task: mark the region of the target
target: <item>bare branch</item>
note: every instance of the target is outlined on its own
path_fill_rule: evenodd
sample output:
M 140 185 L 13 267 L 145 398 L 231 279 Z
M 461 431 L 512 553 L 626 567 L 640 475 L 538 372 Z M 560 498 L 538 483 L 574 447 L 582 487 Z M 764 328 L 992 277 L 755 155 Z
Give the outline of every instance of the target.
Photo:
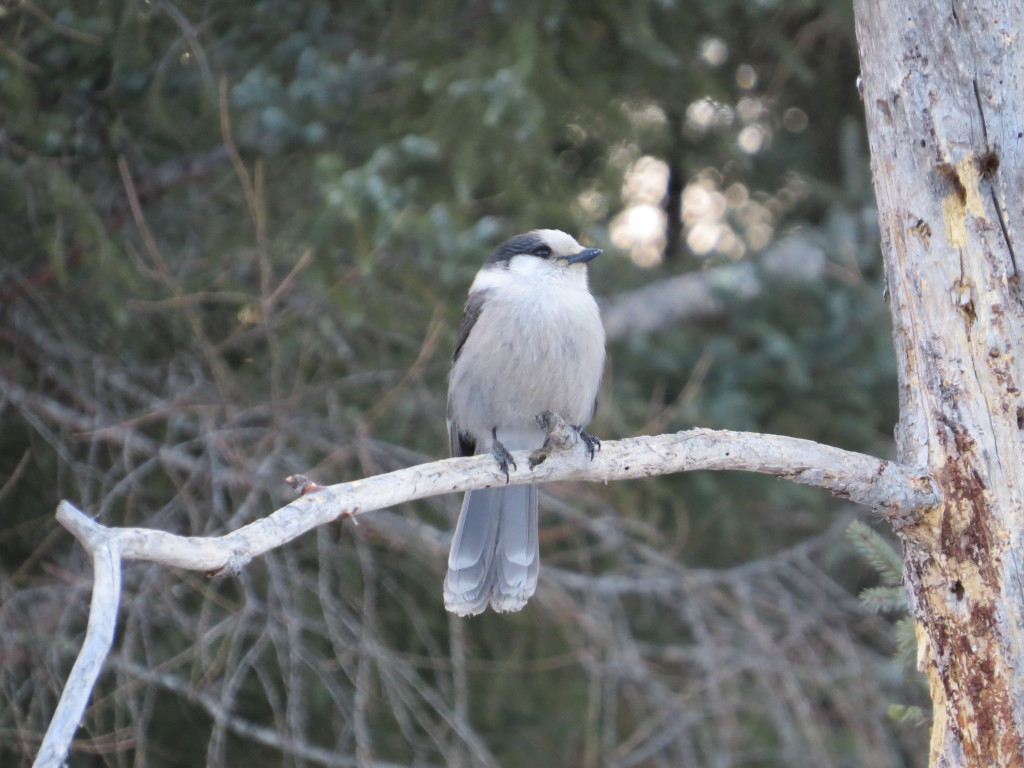
M 531 471 L 527 451 L 513 453 L 519 468 L 510 474 L 508 484 L 514 485 L 566 480 L 606 482 L 697 470 L 742 470 L 763 473 L 817 487 L 890 515 L 903 515 L 938 502 L 930 476 L 892 462 L 798 438 L 757 433 L 696 429 L 672 434 L 639 437 L 607 442 L 591 462 L 583 447 L 555 454 Z M 270 515 L 217 538 L 186 537 L 153 530 L 137 528 L 115 529 L 123 558 L 149 560 L 173 566 L 209 572 L 236 572 L 254 557 L 283 544 L 326 522 L 441 494 L 461 492 L 506 483 L 505 475 L 488 455 L 447 459 L 341 484 L 321 486 Z M 62 501 L 57 520 L 68 526 L 81 514 L 70 504 Z
M 62 765 L 105 660 L 112 646 L 121 594 L 121 555 L 117 548 L 117 537 L 108 529 L 93 522 L 75 510 L 76 514 L 60 520 L 76 536 L 91 555 L 94 573 L 93 592 L 86 634 L 81 651 L 72 669 L 53 717 L 43 739 L 40 751 L 34 764 L 35 768 L 45 768 Z

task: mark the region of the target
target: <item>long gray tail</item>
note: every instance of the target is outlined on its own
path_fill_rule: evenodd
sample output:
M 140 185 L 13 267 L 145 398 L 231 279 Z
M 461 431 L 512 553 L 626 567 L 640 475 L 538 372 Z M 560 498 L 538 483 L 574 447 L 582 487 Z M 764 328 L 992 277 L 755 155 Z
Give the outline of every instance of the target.
M 538 532 L 538 494 L 536 486 L 524 485 L 476 490 L 465 494 L 449 557 L 449 567 L 444 583 L 444 597 L 447 610 L 460 616 L 475 615 L 484 611 L 489 603 L 494 610 L 501 612 L 521 610 L 536 589 L 540 564 Z

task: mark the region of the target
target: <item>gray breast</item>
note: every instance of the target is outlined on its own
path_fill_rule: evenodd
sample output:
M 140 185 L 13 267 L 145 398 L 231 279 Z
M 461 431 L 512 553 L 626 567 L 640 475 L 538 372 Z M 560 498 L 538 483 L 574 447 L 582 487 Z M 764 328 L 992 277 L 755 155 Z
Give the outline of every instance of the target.
M 604 333 L 595 334 L 593 329 L 601 327 L 596 305 L 589 293 L 577 290 L 568 302 L 538 300 L 529 303 L 527 312 L 520 303 L 515 309 L 509 304 L 492 300 L 481 314 L 453 369 L 451 412 L 463 431 L 482 436 L 493 426 L 519 428 L 532 426 L 534 417 L 545 410 L 554 410 L 576 425 L 589 421 L 600 382 L 604 358 Z

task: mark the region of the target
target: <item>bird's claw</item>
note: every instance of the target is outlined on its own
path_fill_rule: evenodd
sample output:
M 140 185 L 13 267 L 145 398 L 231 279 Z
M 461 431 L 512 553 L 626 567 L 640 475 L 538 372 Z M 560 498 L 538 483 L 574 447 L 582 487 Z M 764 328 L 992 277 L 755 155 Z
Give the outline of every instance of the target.
M 499 468 L 505 475 L 507 484 L 510 478 L 509 466 L 517 470 L 517 465 L 511 453 L 495 438 L 493 445 L 493 454 L 499 466 Z
M 544 462 L 553 450 L 571 450 L 578 440 L 582 440 L 592 461 L 601 447 L 601 440 L 585 432 L 582 425 L 572 425 L 559 415 L 551 411 L 545 411 L 535 418 L 536 422 L 545 432 L 547 436 L 542 447 L 534 451 L 530 456 L 530 468 L 532 469 Z
M 544 444 L 539 448 L 532 452 L 529 457 L 529 466 L 531 471 L 541 464 L 547 459 L 551 452 L 552 448 L 550 440 L 545 440 Z
M 601 442 L 599 438 L 590 435 L 583 430 L 582 426 L 575 426 L 574 428 L 576 429 L 580 438 L 584 443 L 589 454 L 590 459 L 593 460 L 597 451 L 600 451 L 601 447 Z

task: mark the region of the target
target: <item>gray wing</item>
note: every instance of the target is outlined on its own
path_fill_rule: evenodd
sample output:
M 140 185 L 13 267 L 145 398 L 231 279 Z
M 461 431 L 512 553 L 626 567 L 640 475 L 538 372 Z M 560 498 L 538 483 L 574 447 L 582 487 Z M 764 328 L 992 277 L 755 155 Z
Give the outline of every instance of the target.
M 482 290 L 470 294 L 464 309 L 464 314 L 452 356 L 453 365 L 458 359 L 467 340 L 481 313 L 491 290 Z M 449 445 L 451 456 L 473 456 L 475 451 L 475 440 L 459 432 L 458 424 L 452 416 L 449 397 L 448 413 Z
M 492 290 L 481 290 L 470 294 L 464 309 L 464 313 L 459 332 L 453 352 L 452 359 L 453 364 L 457 361 L 472 329 L 475 325 Z

